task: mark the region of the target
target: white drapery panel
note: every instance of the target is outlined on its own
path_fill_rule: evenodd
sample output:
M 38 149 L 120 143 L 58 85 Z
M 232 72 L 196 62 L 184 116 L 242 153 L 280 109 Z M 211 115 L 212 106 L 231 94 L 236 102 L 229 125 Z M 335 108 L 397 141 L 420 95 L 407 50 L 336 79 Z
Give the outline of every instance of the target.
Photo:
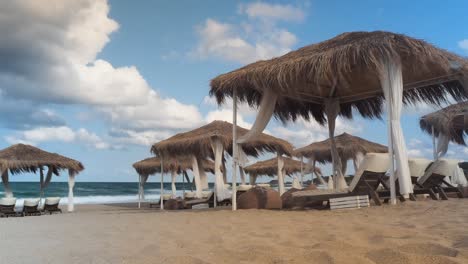
M 457 165 L 454 169 L 454 171 L 452 179 L 452 183 L 456 185 L 460 185 L 464 187 L 468 186 L 468 182 L 465 176 L 463 169 L 458 166 L 458 163 Z
M 141 175 L 141 198 L 144 199 L 145 199 L 144 186 L 149 178 L 149 175 L 144 174 L 146 175 Z
M 216 196 L 218 201 L 222 201 L 231 198 L 232 193 L 226 188 L 224 179 L 223 174 L 224 172 L 221 171 L 221 167 L 225 167 L 222 160 L 224 151 L 223 149 L 223 145 L 220 139 L 218 138 L 212 138 L 211 140 L 211 144 L 213 151 L 215 159 L 215 190 Z
M 42 199 L 44 192 L 45 188 L 47 188 L 47 187 L 51 181 L 53 173 L 53 168 L 49 166 L 48 169 L 47 174 L 45 180 L 44 179 L 43 170 L 44 169 L 40 168 L 40 198 Z
M 175 181 L 176 183 L 177 172 L 174 170 L 172 170 L 171 173 L 171 184 L 172 194 L 172 198 L 176 198 L 176 186 Z
M 237 139 L 237 143 L 244 143 L 254 138 L 261 133 L 262 133 L 272 116 L 275 108 L 278 96 L 270 90 L 267 89 L 263 92 L 261 101 L 259 106 L 259 110 L 255 121 L 251 129 L 245 134 Z
M 12 198 L 13 196 L 13 194 L 9 184 L 9 174 L 8 169 L 4 169 L 2 173 L 2 180 L 4 187 L 4 191 L 6 199 L 7 198 Z
M 197 159 L 199 174 L 201 182 L 202 189 L 207 189 L 209 188 L 207 175 L 204 168 L 202 160 L 199 158 L 197 158 Z
M 253 173 L 250 173 L 249 175 L 249 179 L 250 185 L 255 185 L 257 177 L 257 174 Z
M 345 158 L 341 158 L 341 171 L 343 176 L 346 176 L 347 168 L 347 160 Z
M 224 152 L 223 150 L 222 168 L 223 180 L 226 185 L 227 182 L 227 174 L 226 165 L 224 159 Z
M 335 187 L 338 190 L 342 190 L 348 187 L 343 175 L 342 166 L 343 166 L 337 150 L 335 141 L 334 136 L 336 119 L 340 110 L 340 106 L 338 100 L 334 98 L 330 98 L 325 100 L 325 112 L 327 116 L 327 121 L 329 129 L 329 137 L 331 141 L 331 149 L 332 163 Z
M 328 181 L 327 186 L 329 190 L 333 190 L 334 188 L 334 183 L 333 178 L 331 175 L 329 178 L 328 176 Z
M 327 182 L 325 181 L 320 173 L 315 171 L 315 167 L 316 163 L 315 159 L 309 159 L 307 165 L 309 167 L 305 168 L 308 170 L 306 171 L 312 171 L 312 178 L 315 174 L 315 177 L 319 180 L 320 184 L 325 185 L 327 185 Z
M 75 183 L 75 173 L 73 170 L 69 170 L 69 174 L 68 185 L 69 189 L 68 200 L 68 212 L 73 212 L 74 210 L 74 197 L 73 190 Z
M 301 183 L 300 183 L 298 178 L 295 176 L 294 176 L 292 184 L 292 188 L 298 189 L 302 189 L 302 187 Z
M 278 169 L 278 173 L 277 171 L 278 177 L 278 182 L 279 192 L 281 196 L 285 191 L 284 182 L 284 161 L 281 155 L 279 153 L 277 157 Z
M 356 173 L 358 170 L 359 166 L 364 158 L 364 154 L 360 152 L 358 152 L 354 158 L 353 160 L 354 170 Z
M 390 59 L 384 59 L 380 75 L 380 80 L 387 106 L 388 117 L 390 126 L 389 131 L 389 150 L 394 153 L 395 166 L 395 172 L 391 172 L 391 176 L 394 173 L 399 180 L 400 192 L 403 196 L 407 197 L 413 192 L 412 187 L 407 154 L 407 150 L 400 122 L 401 116 L 401 112 L 403 101 L 403 84 L 401 63 L 398 61 Z M 394 183 L 391 179 L 391 188 Z
M 239 166 L 240 175 L 241 179 L 241 184 L 244 185 L 246 184 L 245 173 L 243 167 L 244 166 Z
M 200 177 L 199 173 L 199 169 L 198 162 L 196 157 L 192 155 L 192 170 L 194 177 L 195 184 L 196 190 L 196 198 L 202 198 L 202 186 Z
M 440 133 L 437 139 L 437 147 L 436 159 L 440 158 L 446 154 L 448 150 L 449 140 L 449 139 L 448 135 L 447 135 Z

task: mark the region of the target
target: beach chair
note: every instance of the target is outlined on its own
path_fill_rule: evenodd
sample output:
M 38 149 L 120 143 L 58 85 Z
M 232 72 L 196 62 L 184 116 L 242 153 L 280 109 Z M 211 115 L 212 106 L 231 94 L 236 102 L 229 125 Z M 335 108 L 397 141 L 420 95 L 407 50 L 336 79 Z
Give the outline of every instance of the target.
M 23 204 L 23 208 L 22 212 L 24 216 L 41 215 L 41 213 L 38 209 L 39 201 L 39 199 L 25 199 Z
M 0 198 L 0 217 L 4 217 L 17 216 L 21 215 L 22 217 L 22 214 L 18 214 L 15 210 L 16 198 Z
M 453 163 L 448 160 L 442 159 L 433 162 L 428 168 L 423 176 L 419 178 L 414 188 L 414 194 L 429 194 L 433 200 L 437 200 L 439 199 L 436 194 L 437 193 L 443 201 L 448 199 L 447 193 L 454 193 L 460 198 L 464 198 L 463 189 L 462 187 L 455 187 L 445 179 L 453 175 L 454 169 L 455 169 Z
M 203 191 L 202 193 L 203 197 L 199 199 L 195 199 L 187 200 L 185 204 L 186 208 L 186 209 L 190 209 L 195 205 L 204 204 L 208 204 L 208 207 L 214 207 L 214 202 L 215 196 L 213 192 L 211 191 Z
M 149 205 L 150 208 L 160 208 L 161 204 L 161 197 L 163 200 L 163 205 L 167 201 L 172 198 L 172 194 L 163 194 L 157 202 L 150 202 Z
M 253 186 L 249 184 L 242 184 L 238 186 L 236 192 L 236 196 L 238 197 L 249 190 L 253 188 Z
M 348 189 L 343 191 L 321 190 L 309 190 L 294 192 L 292 195 L 294 203 L 303 204 L 316 201 L 329 202 L 330 199 L 343 197 L 367 195 L 372 198 L 372 199 L 376 205 L 382 205 L 377 189 L 381 184 L 385 184 L 385 180 L 384 177 L 389 168 L 390 160 L 388 153 L 367 153 L 360 165 Z
M 47 197 L 44 202 L 44 206 L 42 210 L 42 212 L 51 214 L 56 213 L 62 213 L 62 211 L 59 207 L 60 197 Z

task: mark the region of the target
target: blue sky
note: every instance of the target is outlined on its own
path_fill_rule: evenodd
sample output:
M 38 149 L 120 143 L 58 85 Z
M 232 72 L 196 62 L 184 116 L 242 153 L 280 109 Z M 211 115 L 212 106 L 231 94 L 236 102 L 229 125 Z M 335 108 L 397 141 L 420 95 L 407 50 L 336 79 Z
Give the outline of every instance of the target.
M 215 119 L 232 120 L 230 105 L 217 107 L 208 97 L 209 81 L 218 75 L 259 59 L 267 59 L 309 44 L 325 40 L 346 31 L 387 30 L 423 39 L 437 46 L 464 56 L 468 55 L 468 3 L 464 1 L 389 1 L 140 1 L 106 1 L 102 0 L 46 1 L 27 0 L 3 3 L 0 9 L 0 148 L 19 142 L 33 144 L 50 151 L 62 153 L 83 162 L 87 169 L 76 179 L 82 181 L 133 181 L 137 178 L 130 164 L 150 155 L 149 145 L 179 132 L 200 126 Z M 419 130 L 418 121 L 419 116 L 437 109 L 426 105 L 405 109 L 402 121 L 410 156 L 431 156 L 431 139 Z M 301 120 L 285 127 L 273 120 L 267 128 L 268 132 L 291 141 L 298 147 L 327 138 L 326 128 Z M 387 143 L 385 121 L 368 121 L 357 117 L 354 121 L 339 120 L 337 126 L 338 134 L 345 131 L 381 143 Z M 248 127 L 254 120 L 254 111 L 243 106 L 240 112 L 240 124 Z M 468 151 L 463 147 L 451 146 L 448 155 L 462 159 L 468 158 Z M 37 180 L 35 175 L 13 176 L 12 180 Z

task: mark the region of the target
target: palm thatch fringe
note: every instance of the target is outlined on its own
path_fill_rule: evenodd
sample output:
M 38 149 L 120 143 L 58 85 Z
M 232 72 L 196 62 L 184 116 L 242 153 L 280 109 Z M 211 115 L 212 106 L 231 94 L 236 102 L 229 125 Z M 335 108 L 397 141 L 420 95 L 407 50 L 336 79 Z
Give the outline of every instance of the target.
M 163 169 L 165 174 L 174 170 L 179 174 L 184 171 L 188 170 L 192 170 L 192 158 L 189 156 L 183 156 L 185 157 L 169 158 L 164 159 Z M 132 165 L 139 175 L 150 175 L 162 172 L 161 171 L 161 159 L 158 157 L 152 157 L 137 162 Z M 203 160 L 203 168 L 208 172 L 214 173 L 214 162 L 209 160 Z
M 356 136 L 353 136 L 347 133 L 344 133 L 340 135 L 335 137 L 335 141 L 338 152 L 340 158 L 347 160 L 354 159 L 358 153 L 366 154 L 367 153 L 387 153 L 388 151 L 387 147 L 383 145 L 366 140 Z M 313 159 L 318 162 L 323 164 L 332 161 L 331 150 L 331 140 L 327 138 L 327 140 L 316 142 L 304 147 L 296 149 L 293 154 L 294 156 L 301 157 L 301 156 Z
M 461 57 L 436 47 L 424 41 L 399 34 L 381 31 L 374 32 L 356 32 L 344 33 L 328 40 L 301 48 L 279 57 L 253 63 L 228 73 L 220 75 L 211 81 L 210 95 L 215 96 L 219 104 L 223 103 L 226 97 L 232 97 L 233 90 L 236 89 L 238 98 L 241 102 L 246 102 L 251 106 L 259 106 L 263 91 L 270 89 L 279 95 L 274 114 L 281 121 L 294 120 L 301 116 L 307 120 L 312 117 L 323 125 L 326 121 L 323 104 L 326 97 L 339 98 L 341 108 L 340 115 L 352 119 L 353 109 L 358 111 L 365 118 L 380 118 L 382 114 L 383 96 L 379 76 L 384 58 L 400 59 L 402 65 L 404 88 L 404 104 L 423 102 L 439 105 L 448 101 L 448 94 L 458 101 L 468 97 L 462 85 L 468 81 L 468 62 Z
M 220 139 L 224 148 L 228 153 L 232 153 L 232 124 L 224 121 L 213 121 L 213 122 L 201 127 L 188 132 L 181 133 L 155 144 L 151 147 L 151 152 L 160 157 L 161 153 L 164 157 L 171 156 L 176 157 L 182 155 L 186 155 L 190 154 L 205 158 L 209 157 L 213 159 L 213 153 L 211 145 L 211 139 L 215 137 Z M 253 140 L 241 145 L 242 148 L 247 155 L 257 157 L 262 153 L 269 152 L 291 155 L 293 147 L 290 143 L 284 140 L 263 133 Z M 240 137 L 249 131 L 247 129 L 237 126 L 237 135 Z
M 55 175 L 58 175 L 58 170 L 70 170 L 75 174 L 80 172 L 85 169 L 81 162 L 63 156 L 58 154 L 45 151 L 33 146 L 22 144 L 16 144 L 2 150 L 0 150 L 0 169 L 3 171 L 7 169 L 13 174 L 24 172 L 30 172 L 34 173 L 39 169 L 45 166 L 52 168 Z
M 278 171 L 278 167 L 277 158 L 267 160 L 258 162 L 251 165 L 245 167 L 244 170 L 246 173 L 260 175 L 266 175 L 271 177 L 276 176 Z M 299 173 L 301 170 L 301 162 L 290 158 L 283 158 L 284 162 L 284 168 L 286 175 L 291 175 L 295 173 Z M 311 173 L 313 169 L 303 162 L 302 167 L 305 173 Z M 314 172 L 321 175 L 321 171 L 319 167 L 315 167 Z
M 468 102 L 463 102 L 461 103 L 455 104 L 444 108 L 435 112 L 426 115 L 420 118 L 420 125 L 421 129 L 430 135 L 433 135 L 433 128 L 434 130 L 434 134 L 437 138 L 441 133 L 448 136 L 450 140 L 458 144 L 463 145 L 467 145 L 464 139 L 464 135 L 468 133 L 468 122 L 465 122 L 465 119 L 468 119 Z

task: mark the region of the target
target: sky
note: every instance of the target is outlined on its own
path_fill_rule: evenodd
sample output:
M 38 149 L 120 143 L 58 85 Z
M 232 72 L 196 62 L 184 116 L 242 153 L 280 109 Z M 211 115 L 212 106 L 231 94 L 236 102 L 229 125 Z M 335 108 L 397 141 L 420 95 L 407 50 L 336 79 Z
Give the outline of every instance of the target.
M 31 144 L 81 161 L 86 168 L 76 179 L 80 181 L 136 181 L 137 177 L 131 165 L 137 161 L 150 156 L 150 145 L 178 133 L 198 127 L 214 120 L 232 121 L 231 104 L 219 106 L 208 95 L 210 80 L 220 74 L 230 71 L 257 60 L 275 57 L 304 46 L 326 40 L 346 31 L 363 31 L 386 30 L 425 40 L 439 47 L 463 56 L 468 56 L 468 2 L 454 0 L 448 4 L 444 1 L 219 1 L 212 0 L 198 1 L 183 0 L 171 1 L 78 0 L 72 1 L 47 0 L 2 1 L 0 11 L 0 131 L 0 149 L 18 143 Z M 421 115 L 435 111 L 438 107 L 422 104 L 406 108 L 403 113 L 402 124 L 410 157 L 432 157 L 431 138 L 419 129 L 418 120 Z M 266 132 L 285 139 L 299 147 L 327 138 L 327 129 L 313 122 L 300 121 L 284 124 L 271 120 Z M 365 120 L 358 117 L 353 120 L 337 119 L 337 134 L 345 132 L 384 144 L 388 141 L 385 120 Z M 255 110 L 241 105 L 238 120 L 240 126 L 250 128 L 255 118 Z M 468 160 L 468 148 L 451 145 L 447 156 Z M 11 181 L 38 180 L 38 175 L 13 175 Z M 66 176 L 53 180 L 66 181 Z

